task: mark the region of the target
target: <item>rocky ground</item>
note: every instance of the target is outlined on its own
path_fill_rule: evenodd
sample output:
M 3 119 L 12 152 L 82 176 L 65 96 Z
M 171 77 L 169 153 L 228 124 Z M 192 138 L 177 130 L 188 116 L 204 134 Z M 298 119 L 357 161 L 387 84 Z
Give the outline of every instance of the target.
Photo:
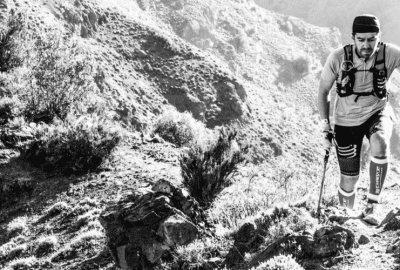
M 149 188 L 159 179 L 169 180 L 177 186 L 181 184 L 180 168 L 178 164 L 179 149 L 167 143 L 142 143 L 139 135 L 117 148 L 112 157 L 100 170 L 80 177 L 63 177 L 59 175 L 49 175 L 37 168 L 34 168 L 16 156 L 4 160 L 0 168 L 2 184 L 2 195 L 0 213 L 0 227 L 2 231 L 0 241 L 0 263 L 4 268 L 24 258 L 33 260 L 28 269 L 90 269 L 96 265 L 97 269 L 116 269 L 112 260 L 105 248 L 106 241 L 103 229 L 98 222 L 98 216 L 110 204 L 119 200 L 125 195 L 139 188 Z M 303 260 L 306 269 L 396 269 L 400 268 L 398 227 L 390 230 L 381 227 L 371 226 L 359 219 L 345 218 L 345 222 L 338 223 L 320 219 L 319 226 L 330 225 L 340 225 L 354 232 L 356 240 L 360 242 L 359 247 L 321 260 Z M 394 181 L 389 181 L 384 189 L 382 220 L 390 210 L 396 209 L 400 201 L 400 186 Z M 40 254 L 35 250 L 38 240 L 46 236 L 51 236 L 57 239 L 53 247 Z M 92 235 L 85 243 L 73 252 L 67 252 L 80 235 Z M 362 184 L 359 189 L 356 211 L 358 214 L 363 205 L 362 196 L 366 191 Z M 324 208 L 327 212 L 342 213 L 334 207 Z M 22 223 L 23 228 L 18 229 L 17 223 Z M 10 151 L 2 149 L 3 153 Z

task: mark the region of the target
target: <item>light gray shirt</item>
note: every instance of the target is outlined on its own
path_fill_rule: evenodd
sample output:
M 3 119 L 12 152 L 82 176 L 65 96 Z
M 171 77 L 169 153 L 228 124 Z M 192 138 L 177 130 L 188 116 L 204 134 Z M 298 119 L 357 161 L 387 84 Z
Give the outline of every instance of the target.
M 370 95 L 368 96 L 359 96 L 356 102 L 357 95 L 351 95 L 346 97 L 341 97 L 337 96 L 334 105 L 334 122 L 336 125 L 347 126 L 357 126 L 363 123 L 378 111 L 383 109 L 392 110 L 388 103 L 386 98 L 380 99 L 378 97 Z M 374 66 L 376 55 L 372 55 L 366 62 L 363 58 L 359 58 L 355 52 L 355 47 L 353 44 L 353 65 L 358 70 L 355 75 L 355 79 L 353 91 L 356 93 L 361 92 L 371 92 L 373 89 L 373 73 L 367 70 Z M 342 63 L 345 59 L 344 49 L 341 47 L 330 53 L 328 57 L 322 72 L 321 78 L 327 81 L 331 81 L 336 80 L 341 72 Z M 393 71 L 400 66 L 400 47 L 390 43 L 386 45 L 385 60 L 388 77 L 389 78 Z

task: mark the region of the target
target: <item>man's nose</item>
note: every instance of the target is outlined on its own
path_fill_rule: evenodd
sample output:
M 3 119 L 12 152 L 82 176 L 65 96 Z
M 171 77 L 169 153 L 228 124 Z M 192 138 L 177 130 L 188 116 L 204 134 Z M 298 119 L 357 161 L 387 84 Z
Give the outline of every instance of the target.
M 364 42 L 363 45 L 364 48 L 370 48 L 371 46 L 372 45 L 368 42 Z

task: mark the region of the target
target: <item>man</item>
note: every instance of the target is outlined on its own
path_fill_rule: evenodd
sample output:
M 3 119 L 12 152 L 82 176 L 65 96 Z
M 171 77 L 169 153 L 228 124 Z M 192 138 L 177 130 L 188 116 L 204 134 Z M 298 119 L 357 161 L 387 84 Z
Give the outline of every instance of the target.
M 395 68 L 400 67 L 400 48 L 392 44 L 380 43 L 381 34 L 379 21 L 375 16 L 366 14 L 354 18 L 352 36 L 354 43 L 334 50 L 329 56 L 321 74 L 318 98 L 318 106 L 324 137 L 324 145 L 328 150 L 332 144 L 330 139 L 333 133 L 340 170 L 340 182 L 338 190 L 338 194 L 340 205 L 352 209 L 354 205 L 356 190 L 356 184 L 359 178 L 360 166 L 360 157 L 362 142 L 365 135 L 369 140 L 371 153 L 370 169 L 370 184 L 367 205 L 361 216 L 368 223 L 376 225 L 380 222 L 376 216 L 380 196 L 388 169 L 389 153 L 389 144 L 393 126 L 394 116 L 393 111 L 388 102 L 388 92 L 386 88 L 386 83 Z M 333 109 L 333 131 L 331 127 L 329 117 L 330 106 L 329 92 L 335 82 L 337 95 Z

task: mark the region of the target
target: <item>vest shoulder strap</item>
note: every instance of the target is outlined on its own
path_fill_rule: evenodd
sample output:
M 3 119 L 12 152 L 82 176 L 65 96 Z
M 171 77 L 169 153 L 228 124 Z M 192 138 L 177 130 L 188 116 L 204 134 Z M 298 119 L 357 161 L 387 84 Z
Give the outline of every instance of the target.
M 376 69 L 381 70 L 386 69 L 385 60 L 385 58 L 386 44 L 382 42 L 379 42 L 379 50 L 378 50 L 374 66 Z
M 345 57 L 345 61 L 350 61 L 352 64 L 353 60 L 353 51 L 352 44 L 348 44 L 344 46 Z

